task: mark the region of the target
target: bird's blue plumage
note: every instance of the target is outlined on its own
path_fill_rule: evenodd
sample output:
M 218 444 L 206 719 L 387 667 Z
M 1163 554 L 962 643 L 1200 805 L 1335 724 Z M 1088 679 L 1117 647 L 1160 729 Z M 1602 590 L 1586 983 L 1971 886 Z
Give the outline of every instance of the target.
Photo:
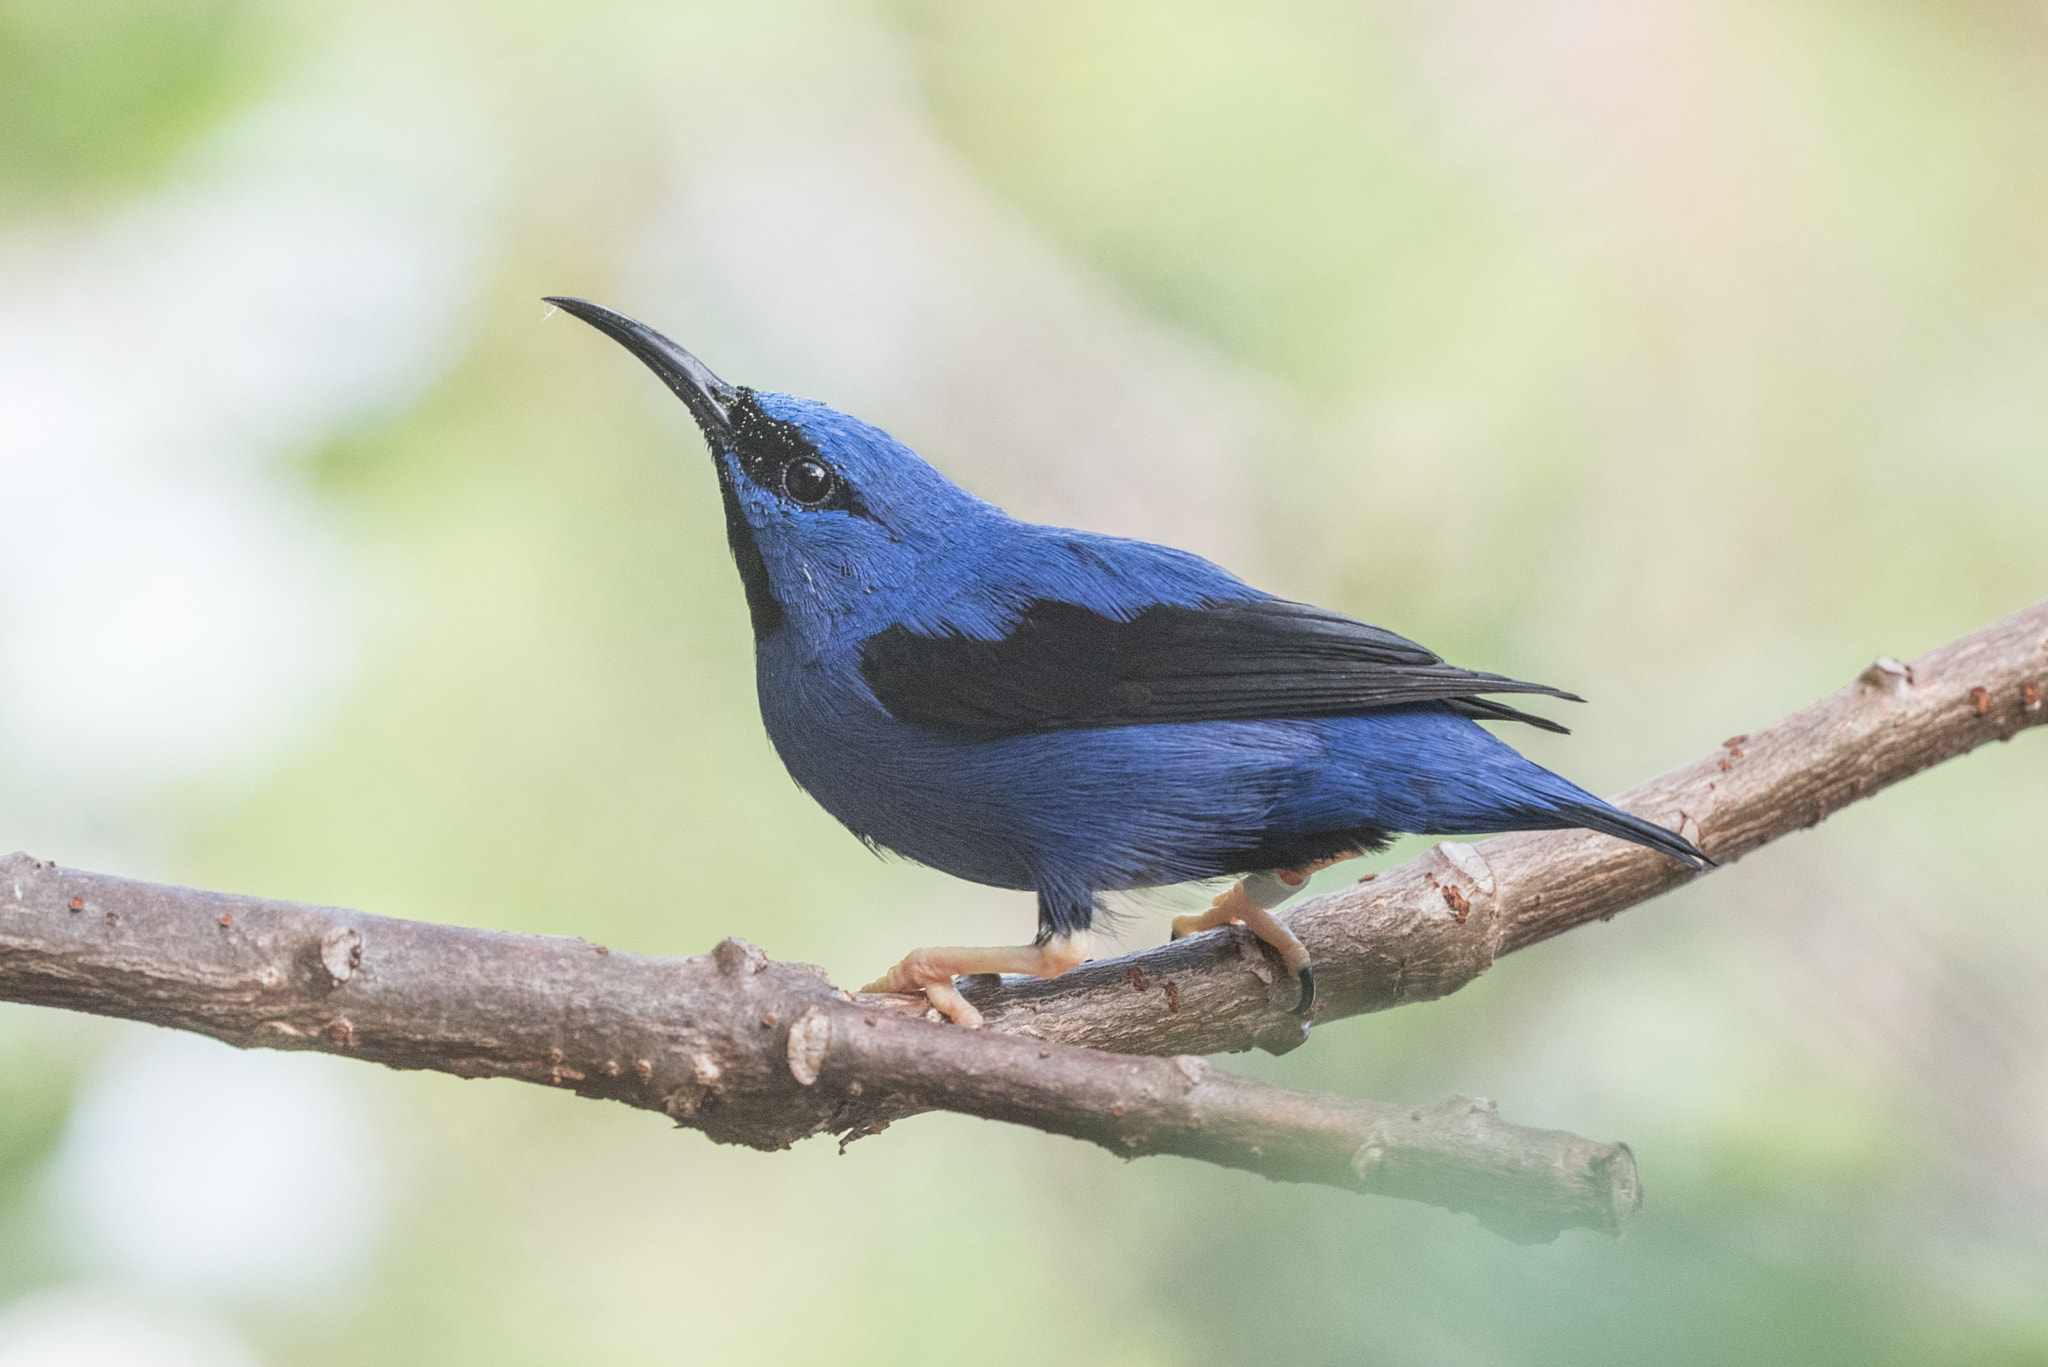
M 1022 522 L 964 491 L 883 431 L 811 400 L 728 387 L 660 335 L 593 305 L 559 301 L 631 347 L 687 401 L 711 445 L 726 503 L 728 532 L 754 614 L 759 698 L 766 729 L 793 778 L 862 840 L 967 879 L 1039 893 L 1042 935 L 1086 929 L 1099 892 L 1294 865 L 1377 846 L 1395 832 L 1446 834 L 1587 826 L 1703 863 L 1688 841 L 1614 808 L 1520 755 L 1473 719 L 1522 715 L 1482 694 L 1556 691 L 1453 668 L 1414 643 L 1350 619 L 1274 599 L 1199 556 L 1149 543 Z

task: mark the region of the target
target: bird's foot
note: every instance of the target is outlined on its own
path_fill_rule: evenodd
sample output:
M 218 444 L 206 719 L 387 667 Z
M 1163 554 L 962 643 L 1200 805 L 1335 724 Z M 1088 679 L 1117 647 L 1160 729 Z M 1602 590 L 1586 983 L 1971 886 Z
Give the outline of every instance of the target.
M 1059 976 L 1086 959 L 1089 938 L 1086 932 L 1068 936 L 1054 937 L 1034 945 L 1014 947 L 928 947 L 915 950 L 863 991 L 882 993 L 923 993 L 930 1005 L 956 1024 L 978 1029 L 984 1022 L 981 1013 L 955 988 L 954 977 L 961 975 L 1016 973 L 1048 978 Z
M 1241 924 L 1278 952 L 1285 967 L 1296 976 L 1300 986 L 1300 997 L 1292 1013 L 1305 1017 L 1315 1004 L 1316 992 L 1311 956 L 1298 937 L 1270 912 L 1300 887 L 1314 870 L 1303 870 L 1278 870 L 1247 876 L 1216 898 L 1207 912 L 1173 918 L 1171 936 L 1172 940 L 1227 924 Z

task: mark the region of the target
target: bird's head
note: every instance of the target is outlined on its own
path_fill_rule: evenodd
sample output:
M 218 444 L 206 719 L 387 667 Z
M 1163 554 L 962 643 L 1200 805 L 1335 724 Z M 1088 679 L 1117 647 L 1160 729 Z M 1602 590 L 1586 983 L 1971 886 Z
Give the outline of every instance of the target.
M 972 534 L 973 524 L 1002 513 L 961 489 L 884 431 L 814 401 L 727 384 L 694 356 L 656 331 L 614 311 L 578 298 L 552 297 L 547 301 L 593 325 L 641 359 L 685 403 L 711 450 L 723 499 L 728 540 L 740 573 L 757 641 L 791 628 L 817 649 L 855 638 L 892 619 L 904 597 L 918 592 L 921 569 Z

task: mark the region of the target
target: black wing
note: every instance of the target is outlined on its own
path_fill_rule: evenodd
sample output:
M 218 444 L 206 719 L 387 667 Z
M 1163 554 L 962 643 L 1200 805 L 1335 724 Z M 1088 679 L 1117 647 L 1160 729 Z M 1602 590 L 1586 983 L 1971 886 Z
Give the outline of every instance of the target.
M 1561 733 L 1563 726 L 1475 696 L 1484 693 L 1538 693 L 1579 702 L 1562 690 L 1449 666 L 1431 651 L 1390 632 L 1316 607 L 1276 600 L 1228 602 L 1208 609 L 1154 605 L 1125 623 L 1071 603 L 1038 599 L 1007 637 L 994 641 L 919 635 L 900 625 L 866 639 L 861 672 L 881 704 L 899 719 L 984 739 L 1024 733 L 1162 722 L 1306 718 L 1353 714 L 1420 701 L 1445 702 L 1466 716 L 1487 720 L 1519 720 Z

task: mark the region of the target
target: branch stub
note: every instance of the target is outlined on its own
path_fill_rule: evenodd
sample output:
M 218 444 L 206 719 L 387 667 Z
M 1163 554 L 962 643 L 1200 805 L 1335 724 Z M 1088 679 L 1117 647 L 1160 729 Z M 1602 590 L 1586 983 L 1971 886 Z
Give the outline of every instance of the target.
M 319 958 L 334 987 L 339 988 L 350 980 L 361 963 L 363 951 L 363 937 L 354 927 L 336 926 L 325 933 L 319 944 Z
M 832 1027 L 830 1014 L 814 1004 L 790 1026 L 786 1046 L 787 1061 L 791 1074 L 799 1084 L 808 1087 L 816 1083 L 831 1042 Z

